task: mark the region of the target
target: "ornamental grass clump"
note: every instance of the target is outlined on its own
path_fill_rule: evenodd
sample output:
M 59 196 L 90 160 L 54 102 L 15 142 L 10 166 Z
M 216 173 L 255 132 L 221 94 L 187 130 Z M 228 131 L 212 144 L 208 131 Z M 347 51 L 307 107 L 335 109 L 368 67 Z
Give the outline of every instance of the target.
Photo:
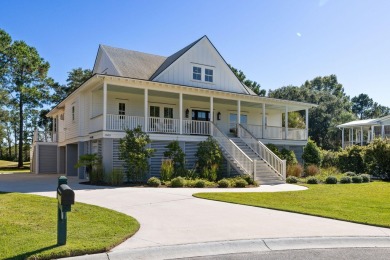
M 319 173 L 319 169 L 316 165 L 312 164 L 313 165 L 308 165 L 305 170 L 306 175 L 309 176 L 314 176 L 318 174 Z
M 106 182 L 111 185 L 114 186 L 120 186 L 124 181 L 124 177 L 125 175 L 123 169 L 114 168 L 111 173 L 108 174 L 106 178 Z
M 303 169 L 302 165 L 298 164 L 293 164 L 295 165 L 287 165 L 287 176 L 293 176 L 298 177 L 298 178 L 302 176 L 303 170 Z
M 162 161 L 160 172 L 161 180 L 164 182 L 171 180 L 173 175 L 174 171 L 173 161 L 170 159 L 166 159 Z

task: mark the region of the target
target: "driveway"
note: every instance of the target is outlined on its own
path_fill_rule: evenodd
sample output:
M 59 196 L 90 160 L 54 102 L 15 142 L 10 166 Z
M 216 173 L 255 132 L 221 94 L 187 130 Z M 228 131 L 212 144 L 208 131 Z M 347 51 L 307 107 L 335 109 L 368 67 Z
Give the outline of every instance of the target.
M 248 189 L 202 189 L 138 188 L 116 188 L 79 185 L 77 178 L 69 178 L 69 185 L 76 190 L 76 201 L 106 207 L 135 217 L 141 224 L 140 230 L 132 237 L 113 250 L 170 245 L 217 241 L 270 238 L 327 237 L 390 237 L 390 229 L 376 227 L 280 211 L 205 200 L 192 197 L 193 192 L 219 192 L 223 191 L 238 192 L 263 192 L 297 190 L 303 189 L 303 187 L 287 184 Z M 51 197 L 55 197 L 55 191 L 58 175 L 40 175 L 20 174 L 4 175 L 0 174 L 0 190 L 30 193 Z

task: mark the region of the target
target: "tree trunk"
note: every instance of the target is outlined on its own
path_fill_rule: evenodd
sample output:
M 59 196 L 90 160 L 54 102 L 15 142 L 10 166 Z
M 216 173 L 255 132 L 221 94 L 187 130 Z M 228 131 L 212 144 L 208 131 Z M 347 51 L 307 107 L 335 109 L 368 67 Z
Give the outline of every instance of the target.
M 23 120 L 23 102 L 22 95 L 20 96 L 19 107 L 19 114 L 20 112 L 19 119 L 19 145 L 18 162 L 18 168 L 22 168 L 23 166 Z

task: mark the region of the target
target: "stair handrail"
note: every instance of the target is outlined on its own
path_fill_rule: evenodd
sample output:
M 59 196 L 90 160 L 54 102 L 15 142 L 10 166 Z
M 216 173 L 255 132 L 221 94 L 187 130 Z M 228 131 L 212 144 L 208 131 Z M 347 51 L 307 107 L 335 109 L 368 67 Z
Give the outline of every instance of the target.
M 213 123 L 211 121 L 211 124 L 212 128 L 211 135 L 218 143 L 235 161 L 245 172 L 246 173 L 252 175 L 254 174 L 254 161 L 244 152 L 231 140 Z
M 259 140 L 249 131 L 245 127 L 240 124 L 237 124 L 237 133 L 240 138 L 266 163 L 284 180 L 286 179 L 286 160 L 282 160 L 265 145 Z

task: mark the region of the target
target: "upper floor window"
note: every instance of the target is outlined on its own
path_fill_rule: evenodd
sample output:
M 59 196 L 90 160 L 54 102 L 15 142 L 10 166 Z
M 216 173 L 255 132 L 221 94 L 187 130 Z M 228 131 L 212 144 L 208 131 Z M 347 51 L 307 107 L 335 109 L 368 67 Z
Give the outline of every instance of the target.
M 193 69 L 193 79 L 196 80 L 201 80 L 201 68 L 199 67 L 194 66 Z
M 213 70 L 211 69 L 205 69 L 205 81 L 208 82 L 213 82 Z
M 76 120 L 75 119 L 75 106 L 72 106 L 72 121 Z

